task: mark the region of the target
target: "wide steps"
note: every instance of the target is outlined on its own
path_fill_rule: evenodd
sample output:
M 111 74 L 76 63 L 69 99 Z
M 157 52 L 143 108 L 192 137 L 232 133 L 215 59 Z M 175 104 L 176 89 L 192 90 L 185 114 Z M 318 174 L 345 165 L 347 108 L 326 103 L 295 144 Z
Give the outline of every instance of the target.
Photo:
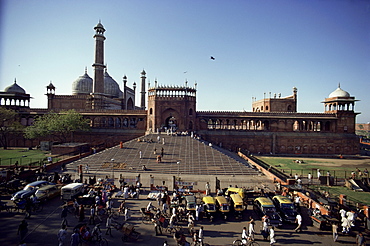
M 178 175 L 182 174 L 205 175 L 258 175 L 258 172 L 250 167 L 248 163 L 233 153 L 215 146 L 211 146 L 207 143 L 187 136 L 171 136 L 160 133 L 161 140 L 159 144 L 157 141 L 157 133 L 139 138 L 144 141 L 133 140 L 123 143 L 123 148 L 116 146 L 85 158 L 79 160 L 74 163 L 83 165 L 83 170 L 88 163 L 91 174 L 98 173 L 102 171 L 129 172 L 143 172 L 142 167 L 144 164 L 148 170 L 146 172 L 169 174 Z M 161 163 L 157 163 L 156 157 L 161 153 L 162 147 L 164 150 L 164 155 Z M 162 138 L 165 138 L 165 145 L 162 144 Z M 143 152 L 140 160 L 139 151 Z M 151 138 L 154 142 L 148 142 Z M 156 154 L 153 153 L 156 148 Z

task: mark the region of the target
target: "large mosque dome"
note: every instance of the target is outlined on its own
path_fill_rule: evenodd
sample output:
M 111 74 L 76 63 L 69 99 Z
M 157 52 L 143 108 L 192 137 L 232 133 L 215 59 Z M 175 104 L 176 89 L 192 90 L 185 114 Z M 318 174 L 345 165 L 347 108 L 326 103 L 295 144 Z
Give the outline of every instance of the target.
M 26 91 L 16 83 L 16 79 L 13 84 L 9 86 L 4 89 L 4 92 L 11 94 L 26 94 Z
M 81 76 L 73 82 L 72 87 L 72 93 L 73 95 L 84 94 L 88 94 L 92 93 L 93 85 L 93 80 L 87 73 L 86 68 L 85 70 L 85 74 Z
M 344 90 L 340 88 L 340 84 L 337 89 L 331 93 L 330 94 L 328 98 L 341 97 L 350 97 L 350 94 L 346 91 L 344 91 Z
M 118 83 L 108 74 L 107 70 L 105 70 L 104 75 L 104 94 L 110 97 L 117 98 L 121 98 L 123 97 L 123 93 L 120 89 Z

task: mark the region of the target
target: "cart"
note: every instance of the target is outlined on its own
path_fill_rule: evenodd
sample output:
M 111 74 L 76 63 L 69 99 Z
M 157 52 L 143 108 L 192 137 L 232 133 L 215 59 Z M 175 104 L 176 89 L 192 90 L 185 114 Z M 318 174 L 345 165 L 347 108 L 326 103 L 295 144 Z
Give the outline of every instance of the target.
M 122 224 L 122 225 L 117 223 L 115 226 L 115 228 L 123 234 L 122 238 L 122 241 L 135 241 L 139 239 L 140 233 L 136 231 L 135 230 L 135 226 L 132 224 L 126 223 Z

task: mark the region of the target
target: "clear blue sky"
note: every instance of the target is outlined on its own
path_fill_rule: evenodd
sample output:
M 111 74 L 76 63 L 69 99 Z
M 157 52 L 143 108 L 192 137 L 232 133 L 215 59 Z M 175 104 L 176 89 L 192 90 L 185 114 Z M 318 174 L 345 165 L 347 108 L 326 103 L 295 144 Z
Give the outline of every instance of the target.
M 370 2 L 358 0 L 300 0 L 222 0 L 153 1 L 149 0 L 132 1 L 124 0 L 111 1 L 33 0 L 0 0 L 0 91 L 12 84 L 15 79 L 34 98 L 31 102 L 31 108 L 46 108 L 46 86 L 51 81 L 56 87 L 56 95 L 70 95 L 73 81 L 83 74 L 86 65 L 89 76 L 93 77 L 94 48 L 93 29 L 100 19 L 106 30 L 105 57 L 109 73 L 122 87 L 122 76 L 127 74 L 129 86 L 140 81 L 140 72 L 144 68 L 151 83 L 157 78 L 159 84 L 170 85 L 182 85 L 187 79 L 190 85 L 198 84 L 197 110 L 224 110 L 251 111 L 252 97 L 263 98 L 264 93 L 280 93 L 284 96 L 292 95 L 292 87 L 298 87 L 298 112 L 324 112 L 322 101 L 341 83 L 341 87 L 361 101 L 356 103 L 355 112 L 361 112 L 356 121 L 360 123 L 370 122 L 370 82 Z M 211 60 L 209 56 L 214 56 L 217 60 Z

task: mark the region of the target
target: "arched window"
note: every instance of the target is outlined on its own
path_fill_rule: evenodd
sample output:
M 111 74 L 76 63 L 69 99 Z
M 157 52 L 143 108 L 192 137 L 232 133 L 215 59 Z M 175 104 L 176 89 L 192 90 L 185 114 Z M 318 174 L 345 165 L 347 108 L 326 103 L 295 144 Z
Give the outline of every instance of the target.
M 108 120 L 108 126 L 110 127 L 114 127 L 114 121 L 112 117 L 109 117 Z
M 106 127 L 106 118 L 103 117 L 100 122 L 101 127 Z
M 293 106 L 289 105 L 288 104 L 287 111 L 292 111 L 292 107 Z
M 115 120 L 116 121 L 115 124 L 115 128 L 121 128 L 121 119 L 117 117 Z
M 189 123 L 189 130 L 192 130 L 193 128 L 193 122 L 191 120 Z
M 268 111 L 268 106 L 265 106 L 265 110 Z
M 193 111 L 191 107 L 189 110 L 189 115 L 193 115 Z
M 152 115 L 153 113 L 153 109 L 151 107 L 149 110 L 149 114 Z

